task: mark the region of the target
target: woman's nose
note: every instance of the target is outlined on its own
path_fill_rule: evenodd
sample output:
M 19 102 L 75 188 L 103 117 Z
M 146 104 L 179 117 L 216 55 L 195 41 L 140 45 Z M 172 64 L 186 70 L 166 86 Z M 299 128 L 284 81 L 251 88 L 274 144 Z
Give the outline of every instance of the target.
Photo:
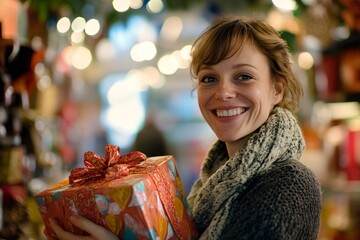
M 234 98 L 236 96 L 234 86 L 230 83 L 232 82 L 226 81 L 220 81 L 217 88 L 216 87 L 216 91 L 215 95 L 216 99 L 223 101 Z

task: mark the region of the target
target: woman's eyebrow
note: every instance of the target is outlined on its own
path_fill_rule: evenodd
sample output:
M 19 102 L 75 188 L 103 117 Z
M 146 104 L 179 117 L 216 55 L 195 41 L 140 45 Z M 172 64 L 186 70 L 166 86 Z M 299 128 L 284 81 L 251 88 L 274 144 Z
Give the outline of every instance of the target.
M 258 69 L 256 67 L 250 64 L 244 63 L 238 63 L 240 64 L 236 64 L 232 66 L 232 69 L 236 69 L 246 66 L 246 67 L 250 67 L 256 69 Z
M 199 69 L 199 71 L 204 70 L 210 70 L 214 68 L 210 65 L 202 65 Z

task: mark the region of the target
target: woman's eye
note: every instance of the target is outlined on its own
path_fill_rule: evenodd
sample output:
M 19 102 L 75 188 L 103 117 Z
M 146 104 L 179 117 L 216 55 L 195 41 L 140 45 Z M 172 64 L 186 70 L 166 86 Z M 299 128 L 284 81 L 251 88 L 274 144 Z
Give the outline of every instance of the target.
M 246 81 L 244 80 L 249 80 L 253 78 L 251 75 L 243 74 L 241 75 L 240 75 L 235 79 L 237 80 Z
M 216 82 L 216 79 L 214 77 L 210 77 L 209 76 L 201 78 L 201 81 L 199 82 L 204 83 L 211 83 Z

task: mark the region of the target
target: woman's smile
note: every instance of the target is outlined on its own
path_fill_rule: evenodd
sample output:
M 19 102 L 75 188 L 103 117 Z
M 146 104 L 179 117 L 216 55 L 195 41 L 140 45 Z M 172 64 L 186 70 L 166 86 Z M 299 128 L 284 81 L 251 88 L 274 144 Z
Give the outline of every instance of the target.
M 247 110 L 245 109 L 247 108 L 233 108 L 229 109 L 217 109 L 214 111 L 217 117 L 223 118 L 235 116 L 239 115 Z

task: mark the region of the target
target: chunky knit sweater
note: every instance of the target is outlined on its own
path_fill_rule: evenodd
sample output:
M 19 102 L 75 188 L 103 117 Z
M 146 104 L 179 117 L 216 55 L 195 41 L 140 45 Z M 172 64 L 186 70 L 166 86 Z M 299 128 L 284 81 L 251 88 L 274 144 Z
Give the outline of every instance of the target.
M 225 143 L 217 141 L 209 153 L 202 167 L 199 179 L 195 183 L 188 198 L 192 213 L 200 233 L 200 239 L 275 239 L 306 240 L 317 239 L 320 221 L 321 205 L 320 185 L 312 171 L 298 161 L 305 147 L 301 131 L 293 115 L 288 110 L 276 107 L 267 121 L 250 138 L 245 149 L 240 150 L 230 159 L 227 154 Z

